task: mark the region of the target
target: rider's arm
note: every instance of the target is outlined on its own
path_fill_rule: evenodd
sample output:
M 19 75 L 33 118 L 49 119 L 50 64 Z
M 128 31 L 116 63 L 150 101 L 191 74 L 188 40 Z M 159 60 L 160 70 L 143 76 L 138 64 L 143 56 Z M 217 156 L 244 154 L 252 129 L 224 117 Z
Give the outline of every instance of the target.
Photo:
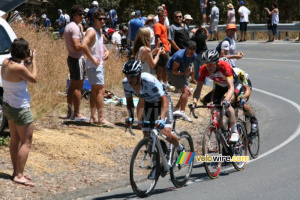
M 230 76 L 226 78 L 228 85 L 228 90 L 226 94 L 224 96 L 224 100 L 229 101 L 230 101 L 231 98 L 234 93 L 234 89 L 233 76 Z
M 198 99 L 199 100 L 201 93 L 204 82 L 199 82 L 198 80 L 197 85 L 197 86 L 193 94 L 193 102 L 196 103 L 197 103 Z
M 245 99 L 248 98 L 251 94 L 251 90 L 249 86 L 250 85 L 245 85 L 243 86 L 245 89 L 244 97 Z
M 126 97 L 127 104 L 127 108 L 129 117 L 132 117 L 130 118 L 134 119 L 134 107 L 133 98 L 131 97 Z
M 166 95 L 164 95 L 160 97 L 161 105 L 161 116 L 160 114 L 161 119 L 165 120 L 167 116 L 167 114 L 169 107 L 169 101 Z

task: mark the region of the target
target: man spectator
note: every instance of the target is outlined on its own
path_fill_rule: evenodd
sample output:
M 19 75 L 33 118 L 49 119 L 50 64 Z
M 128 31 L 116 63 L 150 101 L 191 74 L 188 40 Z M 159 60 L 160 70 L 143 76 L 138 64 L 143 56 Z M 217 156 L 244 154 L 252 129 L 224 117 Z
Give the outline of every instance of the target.
M 66 23 L 67 26 L 70 22 L 70 17 L 67 13 L 66 10 L 63 10 L 63 13 Z
M 168 38 L 169 41 L 171 45 L 171 55 L 172 55 L 181 49 L 185 49 L 187 46 L 187 41 L 189 41 L 189 32 L 190 32 L 187 25 L 184 23 L 183 22 L 183 16 L 181 12 L 179 11 L 175 11 L 174 14 L 174 23 L 169 27 Z
M 59 29 L 59 34 L 61 39 L 63 38 L 64 30 L 66 25 L 66 21 L 62 11 L 61 9 L 58 9 L 58 15 L 60 16 L 58 21 Z
M 137 10 L 136 12 L 135 10 L 135 15 L 134 19 L 130 20 L 129 24 L 130 40 L 133 43 L 135 40 L 137 33 L 139 29 L 140 28 L 144 26 L 144 24 L 140 19 L 141 15 L 141 11 Z
M 73 5 L 71 9 L 71 16 L 72 20 L 66 27 L 64 34 L 67 50 L 68 48 L 68 57 L 67 61 L 70 73 L 70 77 L 71 81 L 70 86 L 68 90 L 67 96 L 68 110 L 67 118 L 73 118 L 80 121 L 88 119 L 81 114 L 80 114 L 79 110 L 80 106 L 81 92 L 83 85 L 83 81 L 85 77 L 85 63 L 84 56 L 82 50 L 83 50 L 81 42 L 83 38 L 83 36 L 78 25 L 82 20 L 84 16 L 84 12 L 83 8 L 79 5 Z M 72 107 L 74 107 L 74 114 L 72 108 Z
M 168 28 L 170 24 L 169 21 L 167 13 L 166 16 L 164 23 L 166 26 Z M 159 18 L 157 14 L 154 18 L 155 22 L 154 20 L 154 26 L 157 25 L 155 24 L 159 22 Z M 161 11 L 159 10 L 164 11 L 166 10 L 161 6 L 158 6 L 157 11 Z
M 118 21 L 118 16 L 116 10 L 111 7 L 113 6 L 110 6 L 109 17 L 109 27 L 114 29 L 116 28 L 116 24 Z
M 176 110 L 173 114 L 181 117 L 185 120 L 187 121 L 191 121 L 191 119 L 186 115 L 185 110 L 186 104 L 187 106 L 188 97 L 192 95 L 192 93 L 189 87 L 188 86 L 188 78 L 191 73 L 192 73 L 192 69 L 190 66 L 197 57 L 197 54 L 195 53 L 196 49 L 196 42 L 190 40 L 190 41 L 187 42 L 187 46 L 186 49 L 183 49 L 176 52 L 169 61 L 167 65 L 167 73 L 169 78 L 176 88 L 176 89 L 180 89 L 181 93 L 180 99 L 174 109 L 175 110 Z
M 207 2 L 209 0 L 200 0 L 200 9 L 202 16 L 202 21 L 203 25 L 206 25 L 207 23 L 207 14 L 206 16 Z
M 44 29 L 48 32 L 51 26 L 51 22 L 49 18 L 47 18 L 46 14 L 44 14 L 40 17 L 44 20 Z
M 230 63 L 232 67 L 236 67 L 236 59 L 240 59 L 245 55 L 241 52 L 236 52 L 236 44 L 234 38 L 237 31 L 236 25 L 234 24 L 228 24 L 226 28 L 226 36 L 222 43 L 221 42 L 220 58 L 223 57 L 228 57 L 226 58 L 230 59 Z
M 216 2 L 215 1 L 211 1 L 210 3 L 212 7 L 211 11 L 210 24 L 210 32 L 211 30 L 214 34 L 214 38 L 212 39 L 211 37 L 209 41 L 219 40 L 218 33 L 219 14 L 219 9 L 216 5 Z
M 165 4 L 163 4 L 161 5 L 166 13 L 167 18 L 168 17 L 168 13 L 167 8 Z
M 99 4 L 98 3 L 97 1 L 93 1 L 92 4 L 93 7 L 90 9 L 89 8 L 88 15 L 87 13 L 89 27 L 92 27 L 93 25 L 93 13 L 94 13 L 96 9 L 98 9 Z
M 240 1 L 239 4 L 240 8 L 239 8 L 238 12 L 240 16 L 240 26 L 241 36 L 239 42 L 241 42 L 246 41 L 246 37 L 247 25 L 249 21 L 248 15 L 249 16 L 251 14 L 250 10 L 246 7 L 244 5 L 244 1 Z
M 114 49 L 119 49 L 117 48 L 121 46 L 121 40 L 122 38 L 124 25 L 122 24 L 119 25 L 119 30 L 114 32 L 112 35 L 111 43 L 114 45 L 116 45 L 116 48 Z

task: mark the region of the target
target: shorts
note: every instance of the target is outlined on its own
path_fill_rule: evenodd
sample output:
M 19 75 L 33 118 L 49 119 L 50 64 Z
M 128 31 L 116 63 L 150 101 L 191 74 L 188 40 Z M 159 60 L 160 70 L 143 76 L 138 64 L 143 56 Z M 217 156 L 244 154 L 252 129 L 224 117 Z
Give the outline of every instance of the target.
M 176 89 L 180 89 L 186 87 L 184 86 L 188 86 L 188 79 L 186 79 L 184 75 L 176 75 L 171 72 L 173 71 L 167 71 L 167 73 L 168 77 L 171 82 L 171 86 L 172 84 Z
M 206 8 L 204 8 L 204 5 L 201 5 L 200 8 L 201 14 L 206 14 Z
M 273 36 L 274 35 L 278 35 L 277 28 L 277 24 L 273 24 L 272 27 Z
M 219 86 L 217 83 L 215 86 L 215 92 L 213 100 L 214 105 L 215 104 L 221 104 L 221 101 L 226 93 L 227 93 L 228 89 L 227 85 L 226 87 Z
M 218 25 L 219 21 L 215 20 L 213 20 L 211 24 L 211 29 L 209 30 L 214 31 L 218 31 Z
M 159 67 L 166 67 L 166 66 L 168 62 L 170 57 L 169 56 L 169 52 L 168 53 L 167 51 L 165 55 L 160 54 L 159 59 L 156 66 Z
M 161 113 L 161 101 L 155 103 L 151 103 L 146 101 L 143 115 L 143 121 L 149 121 L 154 123 L 159 117 Z M 165 127 L 169 127 L 171 128 L 173 124 L 173 104 L 171 99 L 169 95 L 167 93 L 166 96 L 169 102 L 168 109 L 165 121 L 166 122 Z M 154 124 L 143 124 L 143 131 L 150 131 L 154 126 Z
M 240 31 L 247 31 L 247 26 L 248 22 L 240 22 Z
M 68 65 L 70 74 L 70 78 L 74 80 L 83 80 L 85 77 L 85 62 L 84 57 L 78 58 L 73 58 L 69 56 L 68 57 L 67 61 Z
M 59 32 L 60 34 L 64 34 L 64 31 L 65 27 L 61 27 L 60 29 L 59 27 Z
M 91 67 L 86 70 L 87 75 L 90 85 L 104 85 L 104 67 Z
M 26 108 L 15 108 L 10 106 L 10 105 L 5 102 L 3 102 L 3 106 L 2 107 L 3 111 L 3 115 L 9 120 L 13 121 L 17 126 L 21 126 L 32 123 L 34 120 L 32 113 L 30 109 L 30 107 Z

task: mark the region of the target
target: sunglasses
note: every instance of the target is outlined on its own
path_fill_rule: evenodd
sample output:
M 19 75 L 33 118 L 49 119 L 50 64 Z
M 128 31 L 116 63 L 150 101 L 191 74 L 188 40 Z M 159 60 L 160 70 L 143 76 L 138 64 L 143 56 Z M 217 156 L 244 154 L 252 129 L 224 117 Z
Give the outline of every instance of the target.
M 129 81 L 129 79 L 133 79 L 138 76 L 136 75 L 128 75 L 126 77 Z
M 208 63 L 204 65 L 206 65 L 206 67 L 214 67 L 215 65 L 215 63 Z
M 100 21 L 104 20 L 105 22 L 107 19 L 108 18 L 103 18 L 99 17 L 98 20 Z
M 184 16 L 175 16 L 175 18 L 182 18 Z

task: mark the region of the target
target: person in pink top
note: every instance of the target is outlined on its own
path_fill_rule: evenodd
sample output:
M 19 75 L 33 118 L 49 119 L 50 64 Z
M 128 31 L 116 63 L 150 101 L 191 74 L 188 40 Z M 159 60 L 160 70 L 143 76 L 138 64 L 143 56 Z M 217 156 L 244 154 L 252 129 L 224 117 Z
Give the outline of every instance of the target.
M 234 24 L 236 23 L 235 12 L 234 6 L 230 3 L 226 6 L 228 7 L 227 16 L 227 24 L 231 24 L 230 23 Z
M 68 91 L 67 95 L 68 111 L 67 118 L 71 118 L 80 121 L 87 120 L 87 118 L 80 114 L 79 110 L 80 106 L 81 92 L 83 86 L 83 82 L 85 77 L 84 69 L 85 67 L 85 63 L 83 54 L 82 49 L 82 44 L 81 44 L 83 36 L 78 25 L 82 20 L 84 16 L 84 12 L 83 8 L 79 5 L 72 5 L 71 12 L 72 22 L 67 25 L 64 32 L 64 36 L 68 52 L 68 57 L 67 61 L 69 69 L 71 82 Z M 74 110 L 71 108 L 74 107 Z

